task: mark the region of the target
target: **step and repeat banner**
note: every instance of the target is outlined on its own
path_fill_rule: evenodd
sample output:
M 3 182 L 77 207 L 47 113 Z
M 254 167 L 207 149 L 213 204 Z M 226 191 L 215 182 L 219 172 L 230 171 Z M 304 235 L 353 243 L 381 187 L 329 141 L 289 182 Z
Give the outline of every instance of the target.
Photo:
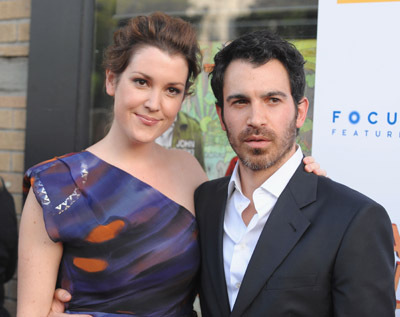
M 397 316 L 400 316 L 400 292 L 397 288 L 400 275 L 400 237 L 397 229 L 400 225 L 400 4 L 400 0 L 319 0 L 314 116 L 312 153 L 326 170 L 331 178 L 347 185 L 363 193 L 377 201 L 385 207 L 392 220 L 395 238 L 396 264 Z

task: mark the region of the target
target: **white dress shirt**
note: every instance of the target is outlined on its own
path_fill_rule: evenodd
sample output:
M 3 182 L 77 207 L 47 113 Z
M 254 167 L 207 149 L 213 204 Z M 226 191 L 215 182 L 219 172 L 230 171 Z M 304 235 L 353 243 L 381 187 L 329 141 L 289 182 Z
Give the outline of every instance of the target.
M 250 205 L 250 200 L 243 195 L 239 176 L 238 163 L 235 167 L 228 186 L 228 195 L 224 221 L 223 252 L 225 276 L 230 306 L 232 310 L 238 294 L 246 269 L 262 231 L 275 204 L 279 197 L 298 167 L 302 160 L 303 156 L 300 146 L 298 146 L 297 150 L 287 162 L 280 168 L 258 188 L 253 192 L 253 200 L 256 212 L 247 227 L 242 219 L 242 212 Z

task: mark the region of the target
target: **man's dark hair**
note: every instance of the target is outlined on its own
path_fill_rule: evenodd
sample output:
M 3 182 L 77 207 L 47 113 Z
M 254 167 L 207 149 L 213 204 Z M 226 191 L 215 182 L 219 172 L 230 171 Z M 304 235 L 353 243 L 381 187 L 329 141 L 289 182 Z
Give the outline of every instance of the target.
M 305 79 L 304 66 L 305 62 L 303 57 L 294 45 L 283 39 L 277 35 L 264 30 L 265 31 L 257 31 L 246 34 L 233 41 L 219 51 L 214 58 L 215 65 L 213 70 L 210 75 L 211 77 L 211 85 L 214 95 L 217 100 L 217 104 L 223 111 L 223 93 L 224 75 L 229 64 L 235 60 L 243 60 L 258 66 L 262 65 L 273 59 L 280 61 L 288 72 L 290 82 L 291 92 L 297 110 L 297 105 L 304 96 L 305 84 Z

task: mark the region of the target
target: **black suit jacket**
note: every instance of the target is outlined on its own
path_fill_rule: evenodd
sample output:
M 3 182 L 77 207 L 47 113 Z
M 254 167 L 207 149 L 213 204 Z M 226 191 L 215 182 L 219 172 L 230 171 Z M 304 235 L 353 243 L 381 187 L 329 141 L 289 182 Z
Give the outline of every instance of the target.
M 12 278 L 17 265 L 17 249 L 18 241 L 17 222 L 14 201 L 12 196 L 6 189 L 3 179 L 0 176 L 0 317 L 9 316 L 9 315 L 3 306 L 5 293 L 4 292 L 4 284 Z
M 230 310 L 225 281 L 223 262 L 223 224 L 229 178 L 227 177 L 205 183 L 196 190 L 195 196 L 196 212 L 200 231 L 199 235 L 202 255 L 200 285 L 200 299 L 203 317 L 246 316 L 269 316 L 273 317 L 288 316 L 321 317 L 328 316 L 369 317 L 394 317 L 395 305 L 393 233 L 390 220 L 384 208 L 365 196 L 343 185 L 336 183 L 329 179 L 304 172 L 304 164 L 300 165 L 279 198 L 263 230 L 247 268 L 239 293 L 232 312 Z

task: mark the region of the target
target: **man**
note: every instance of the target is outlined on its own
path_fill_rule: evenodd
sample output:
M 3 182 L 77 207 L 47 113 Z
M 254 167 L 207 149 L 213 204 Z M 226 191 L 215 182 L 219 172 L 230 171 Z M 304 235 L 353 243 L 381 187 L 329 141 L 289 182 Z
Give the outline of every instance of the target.
M 208 182 L 198 188 L 195 195 L 197 220 L 199 224 L 202 255 L 200 300 L 203 316 L 302 316 L 306 317 L 337 316 L 394 316 L 395 305 L 393 240 L 390 220 L 385 210 L 374 201 L 351 189 L 325 178 L 304 172 L 301 149 L 295 144 L 296 130 L 301 127 L 306 117 L 309 102 L 304 96 L 305 79 L 303 58 L 294 46 L 276 36 L 263 31 L 258 31 L 241 37 L 224 48 L 216 55 L 211 84 L 217 100 L 217 110 L 222 127 L 239 159 L 232 176 Z
M 239 159 L 232 176 L 204 183 L 195 192 L 196 207 L 202 256 L 200 286 L 200 297 L 202 316 L 222 317 L 229 316 L 302 316 L 307 317 L 340 316 L 362 317 L 394 316 L 395 303 L 394 286 L 394 262 L 393 239 L 390 219 L 382 207 L 367 197 L 329 179 L 305 172 L 300 148 L 295 144 L 296 130 L 302 126 L 308 110 L 308 100 L 304 96 L 305 78 L 303 66 L 304 59 L 294 46 L 278 37 L 262 30 L 243 36 L 229 44 L 216 55 L 211 84 L 217 100 L 217 110 L 222 127 L 227 133 L 228 138 Z

